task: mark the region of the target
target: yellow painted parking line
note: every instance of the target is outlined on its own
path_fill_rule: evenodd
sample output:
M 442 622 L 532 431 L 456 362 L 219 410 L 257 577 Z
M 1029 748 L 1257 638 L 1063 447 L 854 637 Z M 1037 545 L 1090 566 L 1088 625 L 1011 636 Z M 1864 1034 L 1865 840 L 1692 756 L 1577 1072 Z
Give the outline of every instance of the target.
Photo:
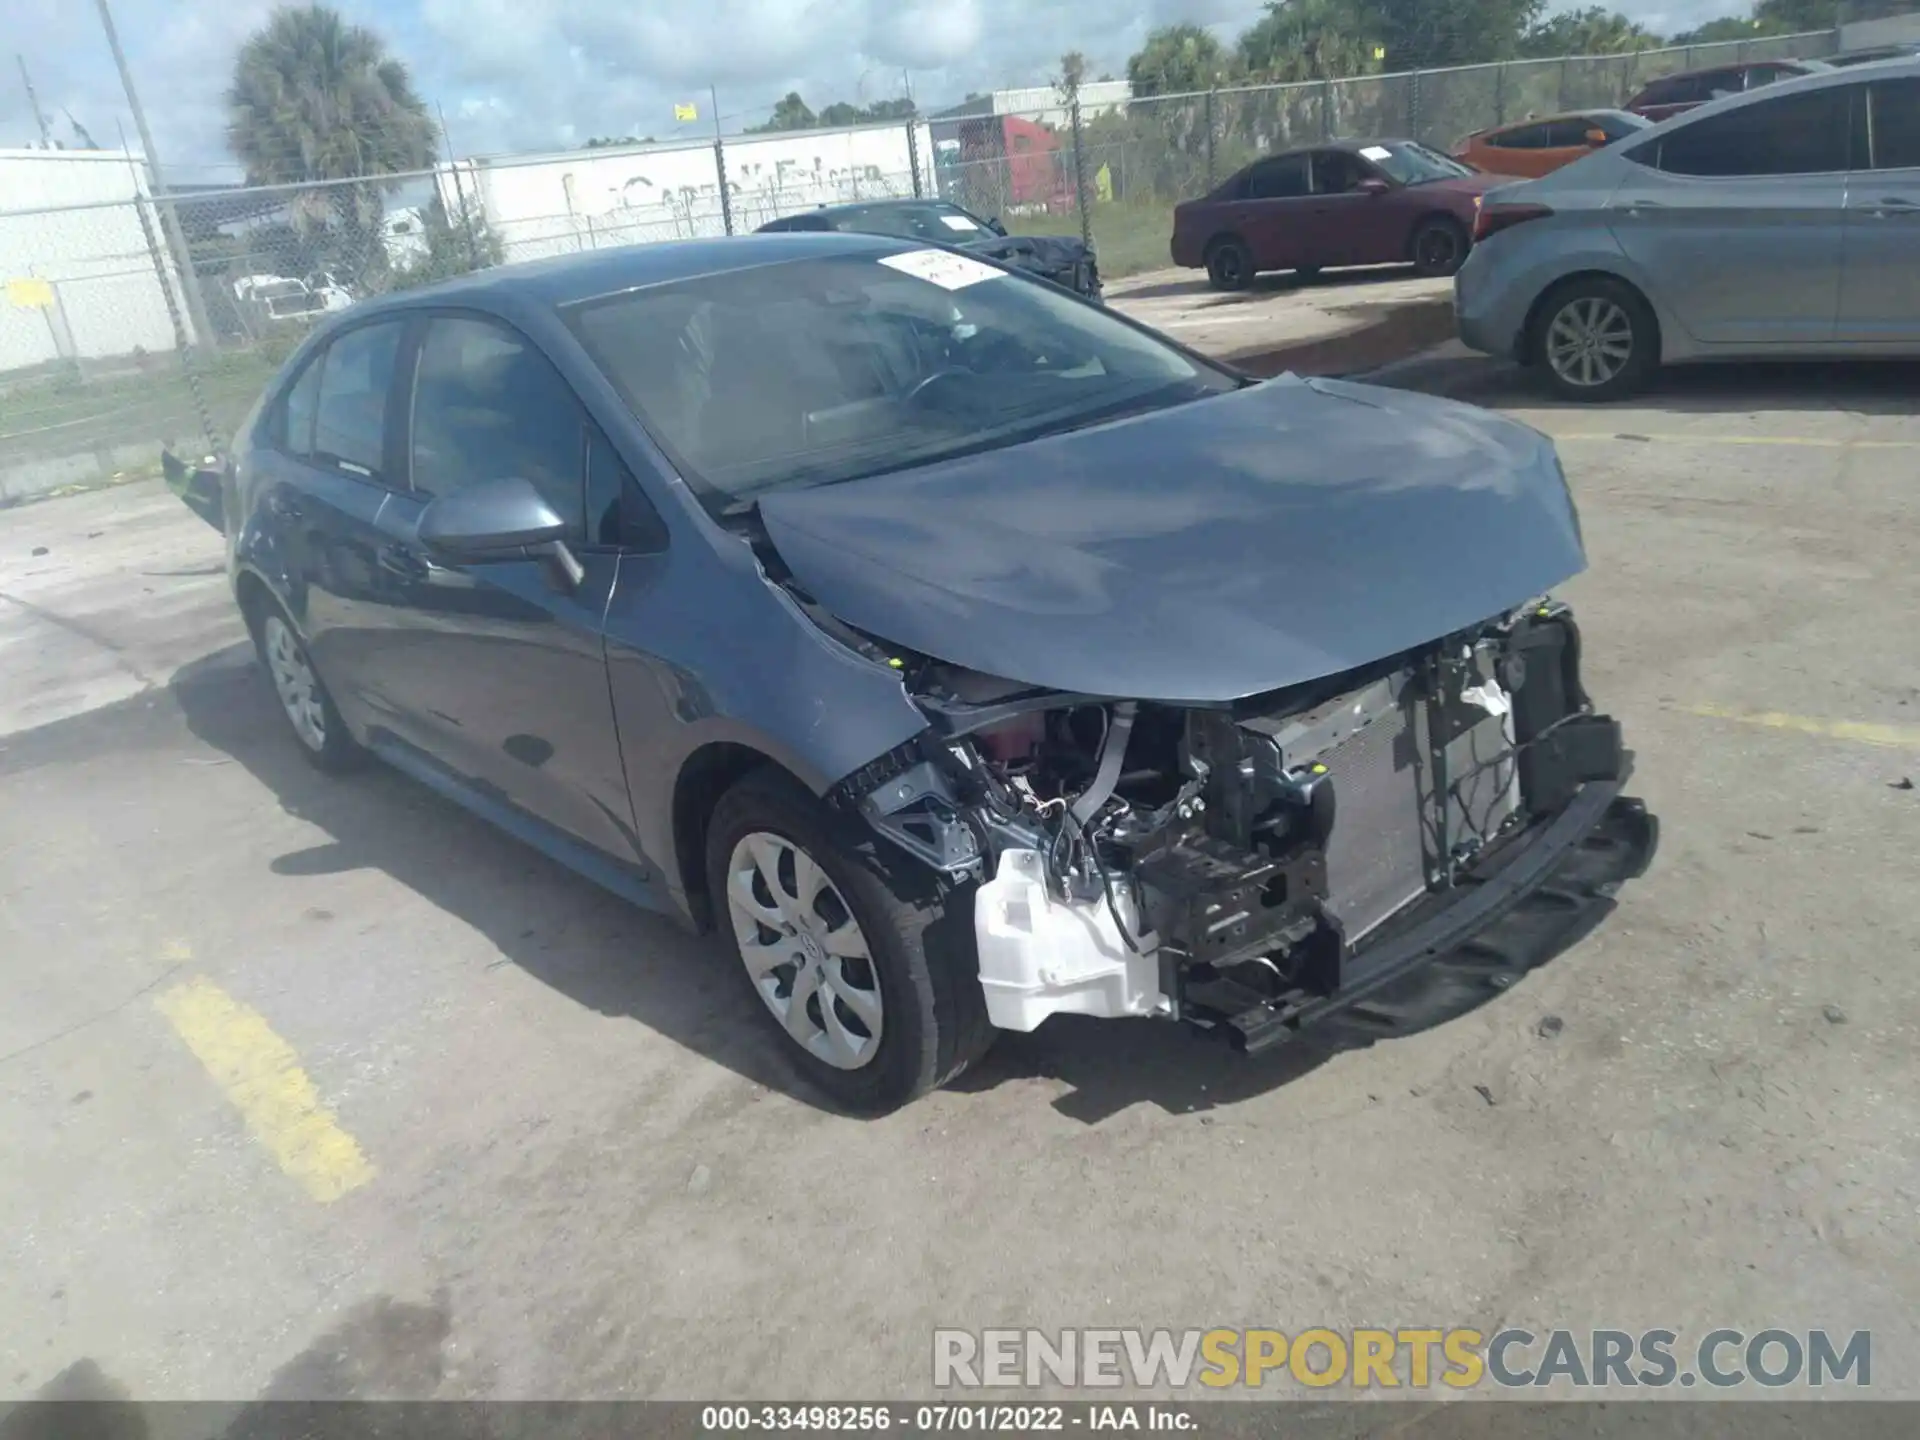
M 233 998 L 211 980 L 196 978 L 162 992 L 155 1003 L 281 1167 L 317 1201 L 329 1202 L 369 1182 L 375 1171 L 355 1140 L 338 1125 L 289 1046 L 257 1012 Z
M 1557 442 L 1615 442 L 1749 446 L 1771 446 L 1797 448 L 1893 451 L 1920 449 L 1920 440 L 1872 440 L 1795 436 L 1716 435 L 1681 432 L 1639 433 L 1635 432 L 1544 432 Z
M 1883 747 L 1920 750 L 1920 727 L 1857 721 L 1833 720 L 1774 712 L 1746 713 L 1711 705 L 1678 706 L 1684 713 L 1759 727 L 1782 730 Z

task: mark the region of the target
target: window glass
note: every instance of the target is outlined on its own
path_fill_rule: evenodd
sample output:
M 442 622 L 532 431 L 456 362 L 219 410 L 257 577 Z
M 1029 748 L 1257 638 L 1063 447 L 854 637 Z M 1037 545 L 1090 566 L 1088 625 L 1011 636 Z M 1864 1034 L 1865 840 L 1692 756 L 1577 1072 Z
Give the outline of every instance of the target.
M 595 429 L 589 429 L 586 489 L 587 540 L 590 544 L 652 552 L 666 547 L 666 527 L 610 443 Z
M 1666 136 L 1660 144 L 1660 168 L 1671 173 L 1690 176 L 1719 177 L 1829 173 L 1847 169 L 1846 90 L 1832 88 L 1775 99 L 1702 119 Z
M 1584 119 L 1572 118 L 1553 122 L 1547 129 L 1545 148 L 1577 148 L 1587 146 L 1587 132 L 1593 126 Z
M 414 491 L 439 496 L 478 482 L 517 477 L 530 481 L 577 536 L 582 530 L 583 413 L 571 387 L 532 344 L 502 324 L 478 319 L 443 317 L 431 320 L 420 350 L 413 391 L 411 476 Z
M 1920 78 L 1904 78 L 1878 82 L 1871 86 L 1872 105 L 1873 163 L 1876 169 L 1920 169 Z
M 332 342 L 319 364 L 320 378 L 311 455 L 351 472 L 374 478 L 383 478 L 386 413 L 402 329 L 401 321 L 365 325 L 344 333 Z
M 1313 157 L 1314 187 L 1316 194 L 1343 194 L 1355 191 L 1361 182 L 1372 173 L 1361 161 L 1349 153 L 1339 151 L 1317 152 Z
M 1246 195 L 1247 199 L 1281 199 L 1302 197 L 1309 193 L 1307 156 L 1295 155 L 1264 161 L 1254 167 L 1250 173 Z
M 1023 443 L 1043 436 L 1197 400 L 1235 388 L 1236 381 L 1054 287 L 1005 273 L 953 251 L 927 248 L 886 255 L 804 259 L 652 286 L 575 308 L 570 317 L 588 349 L 703 502 L 722 514 L 762 492 L 834 483 Z
M 956 206 L 928 203 L 915 205 L 906 204 L 865 207 L 837 220 L 837 229 L 933 241 L 949 244 L 987 238 L 991 231 Z
M 1539 125 L 1526 125 L 1490 137 L 1487 143 L 1502 149 L 1529 149 L 1542 148 L 1545 143 L 1546 127 Z
M 300 458 L 308 458 L 312 452 L 313 433 L 323 356 L 311 359 L 298 379 L 283 398 L 277 431 L 277 443 L 285 453 Z
M 1616 141 L 1651 126 L 1652 122 L 1643 117 L 1626 112 L 1605 112 L 1587 118 L 1590 123 L 1604 132 L 1610 141 Z
M 1437 181 L 1472 175 L 1474 170 L 1450 157 L 1414 142 L 1388 142 L 1380 145 L 1363 147 L 1360 153 L 1396 183 L 1405 186 L 1416 186 Z

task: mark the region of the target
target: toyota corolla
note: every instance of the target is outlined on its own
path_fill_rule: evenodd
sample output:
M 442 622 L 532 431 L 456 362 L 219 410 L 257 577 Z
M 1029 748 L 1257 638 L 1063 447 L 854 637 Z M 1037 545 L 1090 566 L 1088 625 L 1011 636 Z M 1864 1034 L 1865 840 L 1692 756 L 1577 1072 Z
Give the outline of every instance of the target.
M 1004 1029 L 1028 1031 L 1056 1014 L 1185 1023 L 1258 1053 L 1319 1022 L 1367 1038 L 1434 1022 L 1506 985 L 1594 924 L 1654 851 L 1655 822 L 1624 790 L 1632 765 L 1618 725 L 1588 698 L 1574 616 L 1548 593 L 1585 566 L 1577 512 L 1550 442 L 1480 409 L 1346 382 L 1242 378 L 1059 288 L 954 250 L 852 234 L 796 234 L 628 248 L 499 269 L 358 305 L 322 324 L 269 387 L 221 462 L 171 478 L 226 535 L 233 587 L 297 746 L 330 771 L 376 755 L 621 894 L 716 935 L 768 1035 L 831 1102 L 860 1114 L 888 1111 L 958 1074 Z

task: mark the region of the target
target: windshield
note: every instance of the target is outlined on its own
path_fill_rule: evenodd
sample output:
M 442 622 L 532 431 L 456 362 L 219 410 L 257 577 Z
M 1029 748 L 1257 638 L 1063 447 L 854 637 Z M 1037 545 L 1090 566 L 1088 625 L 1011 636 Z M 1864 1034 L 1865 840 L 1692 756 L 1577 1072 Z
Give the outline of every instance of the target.
M 1008 445 L 1232 389 L 1238 383 L 1053 287 L 1013 275 L 953 251 L 918 249 L 891 254 L 800 260 L 652 287 L 577 307 L 570 318 L 584 345 L 710 510 L 725 514 L 765 491 L 834 483 Z
M 1412 186 L 1474 174 L 1473 169 L 1443 154 L 1413 142 L 1392 142 L 1363 147 L 1359 152 L 1399 185 Z
M 929 202 L 925 203 L 878 205 L 859 209 L 836 217 L 836 229 L 951 244 L 987 238 L 992 232 L 968 213 L 950 204 Z

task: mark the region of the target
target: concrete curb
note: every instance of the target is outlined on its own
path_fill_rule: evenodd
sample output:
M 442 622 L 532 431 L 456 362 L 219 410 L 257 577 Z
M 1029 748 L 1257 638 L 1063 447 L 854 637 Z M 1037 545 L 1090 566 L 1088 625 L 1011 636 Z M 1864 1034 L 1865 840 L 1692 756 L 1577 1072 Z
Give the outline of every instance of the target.
M 1290 372 L 1303 375 L 1343 375 L 1366 371 L 1414 356 L 1454 338 L 1455 322 L 1451 296 L 1442 295 L 1379 307 L 1381 313 L 1342 331 L 1276 347 L 1249 348 L 1224 354 L 1216 358 L 1255 377 L 1268 378 Z

